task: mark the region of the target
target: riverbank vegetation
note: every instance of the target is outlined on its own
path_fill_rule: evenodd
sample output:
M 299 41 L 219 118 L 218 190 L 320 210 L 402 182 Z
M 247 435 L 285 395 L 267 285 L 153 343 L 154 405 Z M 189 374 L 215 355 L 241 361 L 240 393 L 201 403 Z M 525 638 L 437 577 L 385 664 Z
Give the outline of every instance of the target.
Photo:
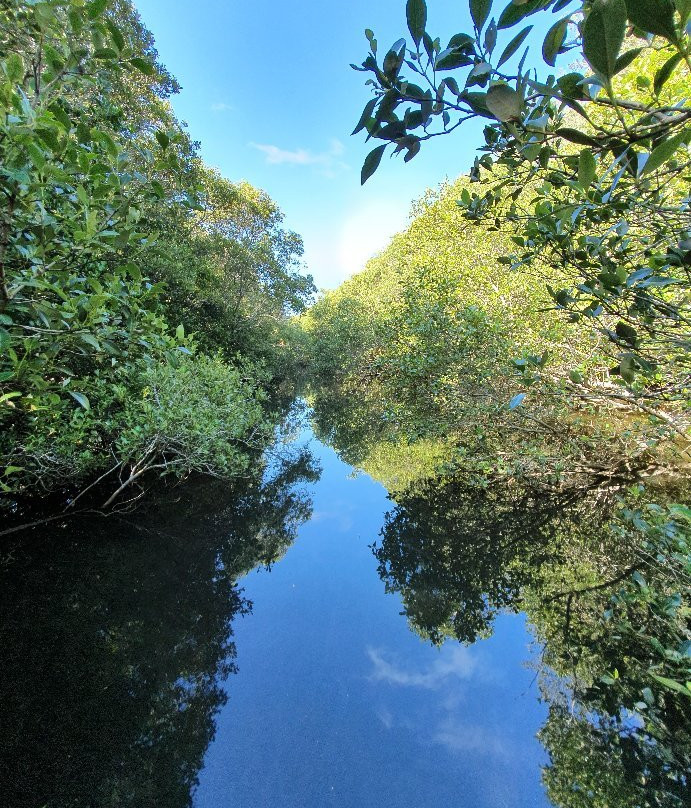
M 484 144 L 469 176 L 431 193 L 417 205 L 411 225 L 361 274 L 324 298 L 309 312 L 305 328 L 314 336 L 317 378 L 337 377 L 348 392 L 381 402 L 378 428 L 383 434 L 400 426 L 417 437 L 449 436 L 469 464 L 489 478 L 538 475 L 555 478 L 688 464 L 691 226 L 688 193 L 690 115 L 686 99 L 689 77 L 688 5 L 644 2 L 512 3 L 495 20 L 490 0 L 470 2 L 473 32 L 456 34 L 445 48 L 427 32 L 425 0 L 412 0 L 406 5 L 411 42 L 401 39 L 385 52 L 367 30 L 370 52 L 362 66 L 374 91 L 355 130 L 381 142 L 364 162 L 363 182 L 371 178 L 388 146 L 410 159 L 433 137 L 448 135 L 472 118 L 485 119 Z M 534 22 L 549 11 L 563 11 L 544 40 L 542 55 L 549 70 L 561 53 L 580 61 L 561 77 L 527 69 L 519 51 Z M 502 51 L 497 38 L 524 26 Z
M 128 0 L 50 0 L 28 3 L 3 2 L 0 7 L 0 195 L 0 489 L 5 506 L 68 487 L 74 495 L 99 480 L 106 488 L 105 505 L 123 498 L 149 471 L 182 477 L 194 471 L 231 478 L 246 471 L 250 450 L 263 447 L 273 432 L 276 390 L 293 376 L 296 330 L 289 317 L 303 309 L 313 290 L 311 278 L 301 273 L 302 240 L 282 226 L 282 213 L 267 195 L 246 183 L 232 183 L 205 166 L 187 129 L 176 118 L 168 101 L 179 85 L 158 60 L 152 37 Z

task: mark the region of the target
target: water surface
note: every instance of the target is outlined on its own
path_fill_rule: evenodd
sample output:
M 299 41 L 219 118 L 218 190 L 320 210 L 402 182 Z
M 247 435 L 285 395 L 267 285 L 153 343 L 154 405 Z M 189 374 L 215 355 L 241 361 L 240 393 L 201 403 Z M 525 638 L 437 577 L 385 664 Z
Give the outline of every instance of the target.
M 253 572 L 242 583 L 253 604 L 252 614 L 234 624 L 240 673 L 229 682 L 229 700 L 218 716 L 216 738 L 209 748 L 194 805 L 203 808 L 227 804 L 243 808 L 266 806 L 461 806 L 491 808 L 548 805 L 540 781 L 540 766 L 547 759 L 535 736 L 547 713 L 538 700 L 534 671 L 525 665 L 531 658 L 530 639 L 522 616 L 504 614 L 496 621 L 494 636 L 469 647 L 449 642 L 439 649 L 410 632 L 398 594 L 385 594 L 370 547 L 392 505 L 384 488 L 340 462 L 331 449 L 312 442 L 323 467 L 322 479 L 313 487 L 314 513 L 284 558 L 269 571 Z
M 514 808 L 548 806 L 540 778 L 546 756 L 535 736 L 547 716 L 535 683 L 530 636 L 521 615 L 499 614 L 492 637 L 467 646 L 451 640 L 438 648 L 411 631 L 399 593 L 386 592 L 371 547 L 393 505 L 382 486 L 341 462 L 333 451 L 312 439 L 311 447 L 324 468 L 318 483 L 305 455 L 233 488 L 197 479 L 134 514 L 71 522 L 36 533 L 3 549 L 0 641 L 4 658 L 0 782 L 8 807 L 144 806 L 218 808 L 333 806 Z

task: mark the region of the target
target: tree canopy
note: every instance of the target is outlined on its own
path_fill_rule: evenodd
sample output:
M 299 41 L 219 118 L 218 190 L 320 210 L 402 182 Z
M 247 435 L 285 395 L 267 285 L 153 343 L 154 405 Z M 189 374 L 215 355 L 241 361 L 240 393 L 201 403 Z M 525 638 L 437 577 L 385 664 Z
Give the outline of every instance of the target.
M 569 375 L 574 394 L 595 402 L 609 397 L 654 412 L 673 430 L 684 433 L 689 384 L 689 328 L 688 309 L 691 221 L 687 200 L 691 111 L 687 99 L 691 46 L 687 28 L 691 7 L 686 0 L 533 0 L 509 2 L 493 16 L 492 0 L 473 0 L 469 4 L 473 29 L 453 35 L 445 46 L 427 30 L 426 0 L 409 0 L 406 7 L 410 40 L 400 39 L 387 50 L 380 49 L 372 31 L 366 31 L 371 51 L 358 69 L 367 73 L 374 92 L 354 130 L 382 142 L 366 158 L 362 174 L 363 183 L 374 173 L 387 147 L 411 160 L 428 140 L 454 132 L 472 119 L 485 119 L 484 144 L 470 174 L 476 186 L 461 191 L 458 201 L 465 219 L 502 229 L 514 242 L 498 259 L 519 273 L 542 277 L 554 307 L 570 320 L 603 336 L 614 364 L 606 378 L 585 375 L 577 365 Z M 549 28 L 542 44 L 540 69 L 524 44 L 535 23 L 549 16 Z M 576 62 L 567 69 L 553 70 L 569 61 Z
M 0 487 L 6 503 L 38 491 L 50 492 L 68 483 L 76 489 L 103 476 L 112 493 L 124 491 L 151 470 L 183 476 L 193 470 L 231 477 L 246 468 L 246 446 L 260 446 L 273 429 L 269 393 L 291 371 L 297 332 L 288 319 L 305 306 L 313 291 L 312 279 L 301 272 L 302 240 L 282 226 L 282 213 L 266 194 L 246 184 L 232 184 L 204 166 L 185 127 L 174 116 L 168 98 L 179 86 L 158 60 L 152 37 L 128 0 L 48 0 L 38 3 L 3 2 L 0 8 L 0 195 Z

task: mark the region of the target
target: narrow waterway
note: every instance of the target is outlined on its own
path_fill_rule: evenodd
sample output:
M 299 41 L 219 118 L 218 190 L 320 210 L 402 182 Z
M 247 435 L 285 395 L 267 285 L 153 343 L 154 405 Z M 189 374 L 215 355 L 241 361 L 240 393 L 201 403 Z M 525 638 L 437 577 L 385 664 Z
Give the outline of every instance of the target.
M 539 703 L 534 671 L 525 664 L 531 659 L 530 638 L 522 616 L 503 615 L 496 621 L 494 636 L 469 647 L 449 641 L 439 650 L 410 631 L 397 594 L 385 594 L 370 547 L 392 505 L 383 487 L 339 461 L 332 450 L 313 440 L 311 446 L 323 468 L 322 478 L 313 488 L 314 513 L 282 560 L 271 569 L 252 572 L 241 584 L 253 604 L 252 613 L 234 625 L 240 673 L 228 682 L 229 700 L 217 719 L 217 736 L 208 751 L 194 803 L 196 808 L 282 806 L 412 808 L 447 806 L 494 808 L 548 805 L 540 781 L 540 768 L 546 758 L 535 736 L 547 713 Z
M 530 636 L 522 616 L 505 614 L 496 619 L 493 636 L 466 647 L 451 639 L 439 649 L 410 630 L 399 594 L 386 592 L 371 548 L 393 503 L 382 486 L 341 462 L 333 451 L 311 437 L 309 446 L 324 470 L 316 483 L 302 459 L 237 491 L 201 480 L 136 513 L 54 527 L 3 550 L 0 640 L 4 659 L 0 783 L 7 808 L 73 808 L 110 806 L 222 808 L 388 807 L 533 808 L 549 805 L 540 780 L 546 756 L 535 736 L 547 716 L 535 683 Z

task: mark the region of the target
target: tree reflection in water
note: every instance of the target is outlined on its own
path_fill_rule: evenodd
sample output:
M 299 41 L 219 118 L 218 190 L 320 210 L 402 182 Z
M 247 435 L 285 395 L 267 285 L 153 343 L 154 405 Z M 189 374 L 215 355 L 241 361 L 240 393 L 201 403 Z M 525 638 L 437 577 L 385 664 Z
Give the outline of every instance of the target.
M 387 591 L 400 592 L 412 630 L 438 644 L 449 637 L 468 643 L 491 633 L 493 617 L 499 609 L 524 610 L 542 647 L 539 677 L 550 714 L 539 735 L 551 759 L 542 776 L 553 804 L 566 808 L 681 808 L 686 802 L 691 759 L 690 690 L 684 686 L 689 669 L 689 611 L 682 598 L 689 593 L 689 511 L 682 506 L 646 505 L 642 487 L 599 487 L 559 493 L 533 490 L 518 484 L 477 488 L 461 478 L 422 480 L 397 495 L 374 550 Z M 657 502 L 683 502 L 688 491 L 655 491 Z
M 667 481 L 604 480 L 585 475 L 564 477 L 478 472 L 461 434 L 435 417 L 434 401 L 423 391 L 417 410 L 391 392 L 368 385 L 366 396 L 348 388 L 347 382 L 314 387 L 315 431 L 342 456 L 387 486 L 394 505 L 373 548 L 387 591 L 400 593 L 411 629 L 436 644 L 452 638 L 468 644 L 491 633 L 494 616 L 501 610 L 525 613 L 541 648 L 539 682 L 550 712 L 540 737 L 551 759 L 542 776 L 552 802 L 561 808 L 680 808 L 686 804 L 691 757 L 691 641 L 688 594 L 691 590 L 691 510 L 679 503 L 689 502 L 689 486 L 677 476 Z
M 319 475 L 309 454 L 303 453 L 277 463 L 268 479 L 259 477 L 234 485 L 195 479 L 131 515 L 76 521 L 36 533 L 4 553 L 0 563 L 0 645 L 3 649 L 0 789 L 4 804 L 16 808 L 159 806 L 169 808 L 188 807 L 206 749 L 215 732 L 214 717 L 227 698 L 222 682 L 236 670 L 232 621 L 252 608 L 235 581 L 258 564 L 273 564 L 294 540 L 297 526 L 310 517 L 311 503 L 298 485 Z

